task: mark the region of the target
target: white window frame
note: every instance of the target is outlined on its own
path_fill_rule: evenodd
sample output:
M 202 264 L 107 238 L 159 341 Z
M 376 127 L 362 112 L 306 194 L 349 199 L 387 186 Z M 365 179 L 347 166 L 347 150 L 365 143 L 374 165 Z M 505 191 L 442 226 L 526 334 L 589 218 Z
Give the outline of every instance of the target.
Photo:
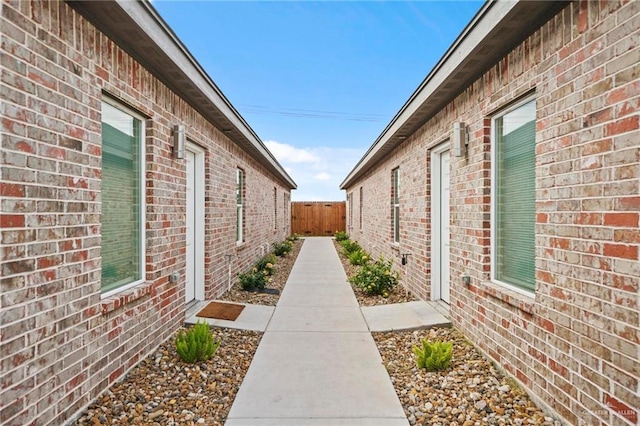
M 278 213 L 277 194 L 277 188 L 275 185 L 273 188 L 274 216 L 274 230 L 277 230 L 278 226 Z
M 355 228 L 353 222 L 353 192 L 350 192 L 347 197 L 348 201 L 349 219 L 349 226 L 350 230 Z
M 236 170 L 236 191 L 239 191 L 240 197 L 236 192 L 236 244 L 239 245 L 243 244 L 244 240 L 244 209 L 245 197 L 246 175 L 243 169 L 242 170 L 239 166 Z M 238 204 L 238 198 L 240 201 Z
M 393 234 L 392 236 L 393 244 L 399 245 L 400 241 L 400 202 L 399 198 L 400 178 L 399 167 L 397 167 L 392 170 L 392 230 Z
M 496 120 L 532 101 L 536 101 L 536 97 L 533 95 L 525 98 L 513 104 L 491 117 L 491 212 L 491 260 L 490 277 L 492 282 L 517 293 L 529 297 L 534 297 L 536 290 L 529 290 L 500 280 L 496 278 L 497 266 L 497 252 L 496 248 L 497 240 L 497 190 L 496 186 L 497 180 L 497 160 L 496 137 Z
M 112 99 L 103 95 L 102 101 L 140 121 L 139 162 L 140 181 L 139 193 L 140 221 L 139 225 L 140 239 L 139 248 L 140 252 L 139 265 L 139 269 L 140 279 L 105 292 L 101 292 L 101 298 L 103 299 L 136 286 L 146 281 L 146 195 L 146 155 L 145 157 L 146 147 L 145 143 L 146 137 L 146 118 L 137 112 Z
M 283 197 L 283 228 L 286 233 L 290 232 L 289 231 L 290 219 L 289 205 L 290 193 L 285 191 Z M 289 220 L 289 222 L 286 221 Z
M 363 186 L 360 186 L 359 191 L 359 229 L 362 230 L 363 226 L 363 209 L 364 205 L 363 200 Z

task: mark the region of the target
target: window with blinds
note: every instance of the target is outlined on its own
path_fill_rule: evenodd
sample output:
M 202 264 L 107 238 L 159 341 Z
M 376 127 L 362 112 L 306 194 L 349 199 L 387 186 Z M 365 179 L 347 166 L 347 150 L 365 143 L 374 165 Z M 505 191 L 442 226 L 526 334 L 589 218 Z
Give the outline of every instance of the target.
M 102 270 L 101 274 L 102 292 L 106 294 L 113 293 L 142 280 L 144 263 L 142 259 L 144 247 L 143 234 L 143 223 L 144 217 L 142 179 L 142 148 L 143 120 L 124 108 L 102 101 L 102 178 L 101 183 L 102 227 Z
M 392 219 L 393 241 L 395 243 L 399 243 L 400 238 L 400 234 L 399 203 L 399 168 L 395 168 L 392 172 L 392 192 L 391 196 L 392 212 Z
M 353 194 L 352 192 L 347 195 L 347 196 L 349 215 L 349 228 L 353 229 Z
M 244 208 L 245 186 L 245 182 L 244 171 L 239 168 L 236 171 L 236 201 L 237 199 L 236 210 L 237 215 L 236 220 L 236 242 L 239 244 L 244 241 Z
M 493 130 L 494 174 L 492 184 L 494 214 L 493 219 L 494 244 L 493 251 L 493 275 L 495 280 L 528 291 L 535 291 L 535 121 L 536 117 L 535 100 L 531 100 L 493 119 Z
M 363 209 L 364 205 L 363 198 L 363 188 L 362 185 L 359 189 L 359 229 L 362 230 L 363 222 Z

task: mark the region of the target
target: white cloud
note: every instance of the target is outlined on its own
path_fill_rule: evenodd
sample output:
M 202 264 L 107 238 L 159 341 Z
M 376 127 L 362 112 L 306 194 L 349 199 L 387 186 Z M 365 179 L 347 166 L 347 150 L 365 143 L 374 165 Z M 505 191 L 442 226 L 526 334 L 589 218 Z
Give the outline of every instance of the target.
M 299 147 L 275 141 L 271 140 L 264 143 L 297 184 L 299 188 L 292 193 L 292 200 L 297 201 L 339 201 L 345 199 L 345 192 L 339 189 L 340 184 L 363 154 L 364 150 L 349 148 L 339 148 L 326 146 L 308 147 Z
M 314 175 L 314 179 L 322 181 L 326 181 L 331 179 L 331 175 L 327 174 L 329 173 L 322 172 L 321 173 Z
M 266 146 L 279 161 L 285 164 L 288 163 L 317 163 L 320 159 L 307 149 L 302 149 L 286 144 L 271 140 L 265 142 Z

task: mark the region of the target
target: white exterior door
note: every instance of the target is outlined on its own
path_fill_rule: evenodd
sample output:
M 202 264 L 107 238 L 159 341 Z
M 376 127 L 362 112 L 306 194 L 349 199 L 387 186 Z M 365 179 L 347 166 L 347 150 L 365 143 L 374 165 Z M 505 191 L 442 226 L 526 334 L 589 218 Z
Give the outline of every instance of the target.
M 440 261 L 440 299 L 449 304 L 450 284 L 450 271 L 449 267 L 450 263 L 450 191 L 449 187 L 450 183 L 450 155 L 448 150 L 440 155 L 440 177 L 441 175 L 440 184 L 440 250 L 441 254 Z
M 195 176 L 195 153 L 186 150 L 186 261 L 185 284 L 185 298 L 187 303 L 195 299 L 195 231 Z
M 204 152 L 198 148 L 189 144 L 186 151 L 186 257 L 185 286 L 185 302 L 189 303 L 195 299 L 204 300 L 204 180 Z
M 432 223 L 432 299 L 450 303 L 450 155 L 447 144 L 433 150 L 431 155 L 432 167 L 432 182 L 433 182 L 431 203 Z

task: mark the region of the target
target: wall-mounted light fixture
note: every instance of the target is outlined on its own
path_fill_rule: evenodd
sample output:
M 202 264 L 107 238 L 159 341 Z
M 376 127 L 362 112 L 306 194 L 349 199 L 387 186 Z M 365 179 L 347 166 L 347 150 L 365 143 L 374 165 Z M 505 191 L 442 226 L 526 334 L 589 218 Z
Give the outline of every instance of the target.
M 467 141 L 468 143 L 467 130 L 465 124 L 461 122 L 454 122 L 453 125 L 452 139 L 453 151 L 453 156 L 457 157 L 461 157 L 465 156 Z
M 402 265 L 406 265 L 408 262 L 408 257 L 412 254 L 408 253 L 402 253 L 401 256 L 401 263 Z
M 175 125 L 173 128 L 173 135 L 172 133 L 173 141 L 173 150 L 174 158 L 179 159 L 183 159 L 186 157 L 185 148 L 185 129 L 183 125 Z

